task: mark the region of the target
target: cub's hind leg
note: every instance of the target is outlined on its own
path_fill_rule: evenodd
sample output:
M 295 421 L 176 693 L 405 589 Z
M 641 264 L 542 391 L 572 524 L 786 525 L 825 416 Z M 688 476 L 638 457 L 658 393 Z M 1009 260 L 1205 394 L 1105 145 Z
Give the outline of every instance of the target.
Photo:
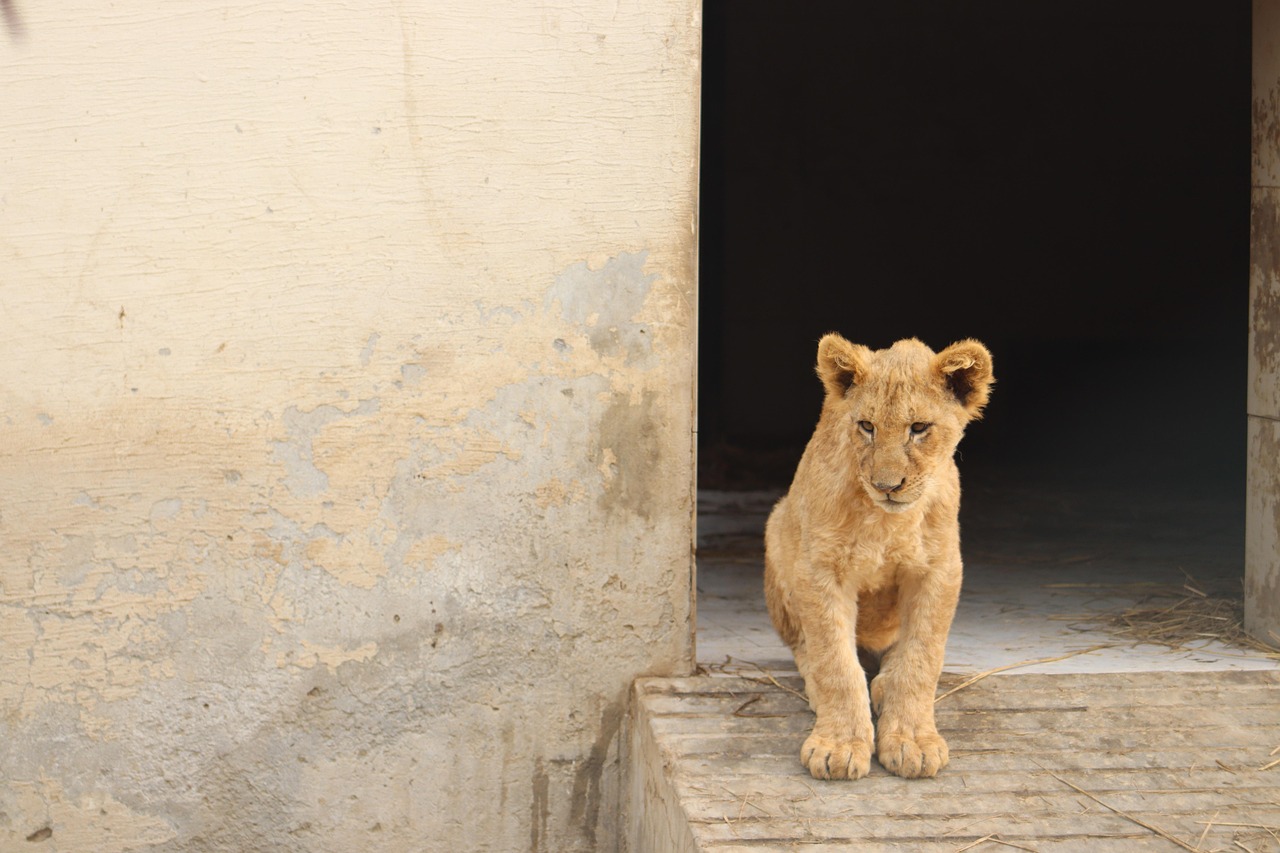
M 772 623 L 778 635 L 788 646 L 791 651 L 799 673 L 804 680 L 811 707 L 814 708 L 812 696 L 807 689 L 809 679 L 807 650 L 804 635 L 799 622 L 789 605 L 789 593 L 783 578 L 791 574 L 793 566 L 789 565 L 784 568 L 779 565 L 780 561 L 788 559 L 790 555 L 767 535 L 766 540 L 764 583 L 765 599 Z
M 790 589 L 795 577 L 795 554 L 787 539 L 794 539 L 794 531 L 789 529 L 788 498 L 784 497 L 776 504 L 767 521 L 765 531 L 765 557 L 764 588 L 766 603 L 775 630 L 795 654 L 798 648 L 803 646 L 800 626 L 790 608 Z
M 773 509 L 764 530 L 764 603 L 769 607 L 769 618 L 778 634 L 791 650 L 791 657 L 795 658 L 796 668 L 805 684 L 805 693 L 809 698 L 809 707 L 814 709 L 813 694 L 809 692 L 809 656 L 800 622 L 791 606 L 791 589 L 796 577 L 795 552 L 787 543 L 794 542 L 793 530 L 787 530 L 787 498 L 782 498 Z

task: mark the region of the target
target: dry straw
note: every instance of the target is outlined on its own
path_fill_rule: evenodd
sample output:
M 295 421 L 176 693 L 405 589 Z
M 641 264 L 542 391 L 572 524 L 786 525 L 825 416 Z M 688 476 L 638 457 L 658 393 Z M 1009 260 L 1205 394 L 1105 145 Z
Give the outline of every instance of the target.
M 1154 591 L 1133 605 L 1113 613 L 1106 613 L 1087 619 L 1107 629 L 1117 637 L 1139 644 L 1156 645 L 1183 652 L 1196 651 L 1209 642 L 1215 642 L 1280 662 L 1280 650 L 1263 643 L 1248 634 L 1244 629 L 1242 600 L 1237 597 L 1211 595 L 1189 574 L 1183 586 Z

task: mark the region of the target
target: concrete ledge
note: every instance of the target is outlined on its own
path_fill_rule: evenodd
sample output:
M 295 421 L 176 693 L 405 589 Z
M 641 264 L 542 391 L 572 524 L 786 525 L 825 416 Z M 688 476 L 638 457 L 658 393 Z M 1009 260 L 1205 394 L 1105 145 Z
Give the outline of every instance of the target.
M 678 792 L 672 783 L 677 757 L 669 748 L 665 754 L 656 737 L 651 703 L 645 701 L 651 692 L 660 696 L 668 686 L 684 680 L 650 678 L 637 681 L 633 689 L 632 703 L 633 715 L 630 737 L 630 791 L 628 807 L 628 849 L 634 853 L 658 852 L 693 853 L 698 850 L 688 817 L 682 809 Z
M 1175 849 L 1179 842 L 1193 849 L 1271 849 L 1280 819 L 1280 765 L 1269 768 L 1280 740 L 1279 672 L 1255 671 L 996 676 L 981 681 L 939 701 L 939 727 L 951 744 L 951 765 L 935 780 L 902 780 L 873 763 L 872 775 L 856 782 L 816 782 L 800 767 L 797 751 L 813 720 L 796 679 L 711 676 L 640 680 L 634 688 L 631 850 L 666 851 L 859 850 L 957 851 L 976 848 L 1005 849 L 1119 851 Z M 959 683 L 959 677 L 944 677 L 943 691 Z

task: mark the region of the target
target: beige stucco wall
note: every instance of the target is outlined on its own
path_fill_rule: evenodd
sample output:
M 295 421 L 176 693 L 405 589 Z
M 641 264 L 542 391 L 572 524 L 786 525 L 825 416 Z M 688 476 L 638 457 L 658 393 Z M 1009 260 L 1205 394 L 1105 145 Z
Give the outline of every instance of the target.
M 1245 606 L 1246 626 L 1257 638 L 1280 646 L 1280 0 L 1253 0 L 1253 158 L 1251 243 L 1250 356 L 1248 375 L 1248 473 Z
M 0 21 L 0 312 L 0 850 L 608 850 L 614 843 L 626 688 L 637 674 L 683 672 L 691 663 L 692 415 L 699 4 L 694 0 L 449 0 L 348 4 L 26 2 L 15 0 Z

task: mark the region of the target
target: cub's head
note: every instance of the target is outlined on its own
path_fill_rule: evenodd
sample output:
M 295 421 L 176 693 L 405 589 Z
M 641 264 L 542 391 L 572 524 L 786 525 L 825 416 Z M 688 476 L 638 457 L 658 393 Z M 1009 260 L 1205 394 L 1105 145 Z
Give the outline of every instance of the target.
M 968 422 L 980 417 L 994 381 L 991 354 L 976 340 L 961 341 L 937 353 L 916 339 L 900 340 L 890 348 L 874 351 L 833 333 L 823 337 L 818 345 L 817 372 L 826 389 L 821 427 L 853 452 L 860 484 L 875 505 L 888 512 L 903 512 L 932 489 L 936 471 L 950 460 Z

